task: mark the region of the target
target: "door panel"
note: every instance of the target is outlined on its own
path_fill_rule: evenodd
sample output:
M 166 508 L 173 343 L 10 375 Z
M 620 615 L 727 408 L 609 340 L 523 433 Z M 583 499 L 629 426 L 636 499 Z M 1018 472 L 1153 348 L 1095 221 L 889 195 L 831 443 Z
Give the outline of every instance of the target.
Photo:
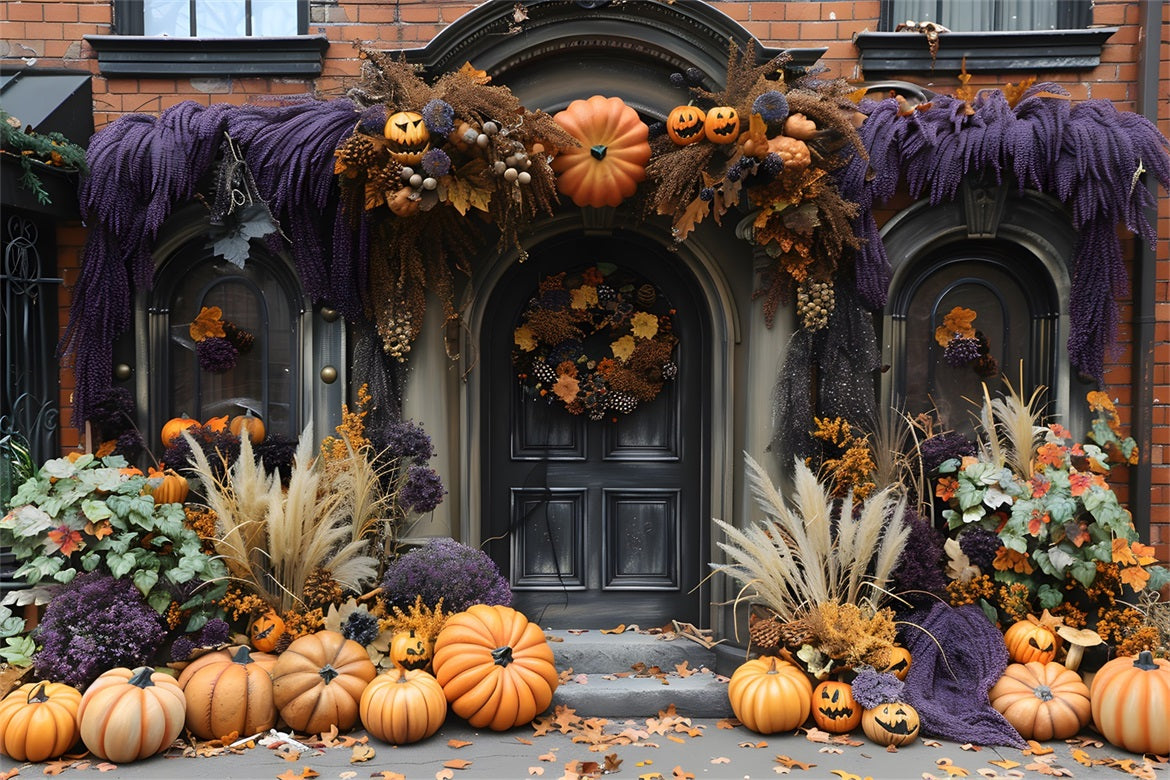
M 673 619 L 702 624 L 706 595 L 697 586 L 706 569 L 709 506 L 706 452 L 711 418 L 702 381 L 710 376 L 706 313 L 694 282 L 667 251 L 634 238 L 573 236 L 535 248 L 526 262 L 513 267 L 497 285 L 487 308 L 484 341 L 483 532 L 487 550 L 510 578 L 515 606 L 546 627 L 609 627 L 619 624 L 663 625 Z M 545 275 L 587 268 L 602 260 L 630 270 L 652 282 L 671 303 L 679 373 L 652 402 L 643 402 L 631 412 L 594 421 L 529 394 L 519 382 L 512 364 L 513 332 L 524 309 Z

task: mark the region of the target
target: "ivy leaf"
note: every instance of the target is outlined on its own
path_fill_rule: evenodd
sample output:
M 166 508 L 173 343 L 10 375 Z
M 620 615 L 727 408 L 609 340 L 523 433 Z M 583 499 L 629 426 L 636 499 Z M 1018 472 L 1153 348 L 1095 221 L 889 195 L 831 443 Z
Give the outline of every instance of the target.
M 1070 566 L 1069 572 L 1073 578 L 1077 580 L 1082 586 L 1086 588 L 1090 587 L 1095 579 L 1097 571 L 1094 561 L 1078 561 Z
M 0 529 L 11 532 L 14 537 L 34 537 L 47 530 L 53 526 L 53 518 L 46 512 L 37 506 L 25 505 L 11 511 L 0 520 Z
M 1053 587 L 1046 582 L 1039 587 L 1037 595 L 1038 602 L 1043 609 L 1052 609 L 1063 602 L 1063 593 L 1058 589 Z
M 159 576 L 158 572 L 148 569 L 137 569 L 133 575 L 133 581 L 135 585 L 144 596 L 148 596 L 158 580 Z M 164 611 L 171 600 L 168 593 L 161 593 L 165 600 L 163 607 Z M 154 600 L 151 600 L 152 606 L 155 606 Z
M 253 203 L 229 215 L 222 225 L 211 225 L 209 229 L 209 240 L 206 245 L 217 255 L 243 269 L 250 252 L 250 239 L 263 237 L 277 230 L 277 226 L 267 206 L 261 203 Z
M 0 658 L 15 666 L 28 666 L 32 664 L 32 658 L 37 649 L 35 642 L 29 635 L 7 638 L 5 646 L 0 647 Z

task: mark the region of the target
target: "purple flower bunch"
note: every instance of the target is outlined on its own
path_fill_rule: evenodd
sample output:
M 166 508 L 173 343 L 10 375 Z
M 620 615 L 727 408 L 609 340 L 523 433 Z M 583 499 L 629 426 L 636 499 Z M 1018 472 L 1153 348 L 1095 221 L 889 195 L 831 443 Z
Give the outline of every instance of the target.
M 229 339 L 220 337 L 208 337 L 196 343 L 196 351 L 201 369 L 211 373 L 220 374 L 225 373 L 235 367 L 239 356 L 239 350 Z
M 979 527 L 970 527 L 959 538 L 959 545 L 961 550 L 968 558 L 972 565 L 979 567 L 984 573 L 993 573 L 992 564 L 999 550 L 1004 545 L 998 534 L 993 531 Z
M 958 432 L 947 432 L 926 439 L 919 445 L 919 452 L 924 468 L 928 474 L 933 473 L 946 461 L 975 455 L 976 449 L 974 442 Z
M 884 704 L 901 700 L 905 684 L 891 673 L 879 672 L 871 668 L 865 668 L 860 670 L 852 683 L 852 692 L 854 700 L 865 709 L 873 709 Z
M 957 335 L 950 339 L 944 350 L 944 358 L 951 367 L 963 367 L 981 357 L 980 339 Z
M 944 571 L 946 558 L 943 535 L 935 528 L 928 518 L 924 518 L 912 509 L 908 509 L 905 518 L 911 530 L 902 554 L 893 573 L 893 581 L 900 592 L 919 591 L 934 593 L 943 591 L 948 583 Z
M 510 606 L 512 597 L 508 584 L 491 558 L 484 552 L 448 538 L 436 538 L 396 559 L 387 568 L 383 581 L 383 597 L 388 607 L 397 606 L 404 609 L 415 603 L 416 597 L 421 596 L 424 603 L 433 608 L 442 598 L 444 612 L 458 612 L 478 603 Z
M 415 464 L 408 468 L 405 481 L 399 493 L 399 501 L 402 506 L 417 513 L 426 513 L 432 511 L 441 503 L 446 491 L 438 474 L 431 467 Z
M 399 420 L 391 423 L 376 434 L 378 440 L 372 442 L 378 450 L 385 452 L 389 458 L 413 462 L 423 466 L 434 454 L 434 447 L 431 439 L 421 426 L 409 420 Z
M 131 668 L 147 664 L 165 641 L 167 633 L 161 618 L 147 603 L 132 582 L 99 572 L 93 572 L 80 575 L 59 591 L 49 603 L 41 622 L 34 631 L 34 639 L 42 646 L 32 659 L 39 678 L 57 680 L 83 689 L 108 669 L 124 666 Z

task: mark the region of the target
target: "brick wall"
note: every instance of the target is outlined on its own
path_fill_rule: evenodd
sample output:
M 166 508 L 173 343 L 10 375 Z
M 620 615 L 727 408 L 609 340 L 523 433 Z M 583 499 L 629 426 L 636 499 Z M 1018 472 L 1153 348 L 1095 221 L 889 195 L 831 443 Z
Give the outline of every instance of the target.
M 95 56 L 82 36 L 111 32 L 111 5 L 103 0 L 73 3 L 62 0 L 10 0 L 0 6 L 0 63 L 17 66 L 33 57 L 37 67 L 63 67 L 89 70 L 94 74 L 95 126 L 101 128 L 122 113 L 139 111 L 154 114 L 180 101 L 243 103 L 258 95 L 311 93 L 326 98 L 341 95 L 360 70 L 354 41 L 370 47 L 391 49 L 419 47 L 478 4 L 448 0 L 313 0 L 309 32 L 326 34 L 330 42 L 323 76 L 315 81 L 277 78 L 223 79 L 105 79 L 98 74 Z M 838 1 L 800 0 L 735 0 L 713 4 L 771 47 L 827 47 L 823 61 L 832 75 L 853 79 L 862 78 L 852 36 L 862 30 L 878 30 L 879 0 Z M 1121 110 L 1136 110 L 1141 6 L 1128 0 L 1095 0 L 1093 24 L 1120 27 L 1104 47 L 1101 65 L 1090 70 L 1043 75 L 1044 79 L 1060 82 L 1076 99 L 1099 98 L 1113 100 Z M 1154 426 L 1151 451 L 1142 453 L 1153 464 L 1152 535 L 1164 559 L 1170 558 L 1170 239 L 1157 246 L 1157 313 Z M 1123 301 L 1124 327 L 1119 351 L 1107 367 L 1107 383 L 1118 400 L 1123 426 L 1132 424 L 1133 307 L 1130 299 Z M 1160 83 L 1170 83 L 1170 5 L 1163 5 Z M 76 269 L 67 267 L 81 240 L 71 226 L 61 249 L 67 288 L 76 277 Z M 945 93 L 961 85 L 953 75 L 928 79 L 907 73 L 905 78 Z M 1170 238 L 1170 197 L 1159 197 L 1158 235 Z M 994 74 L 975 74 L 972 86 L 1000 87 L 1019 76 L 1002 78 Z M 1170 135 L 1170 101 L 1159 100 L 1159 126 Z M 62 377 L 63 420 L 67 420 L 71 377 Z

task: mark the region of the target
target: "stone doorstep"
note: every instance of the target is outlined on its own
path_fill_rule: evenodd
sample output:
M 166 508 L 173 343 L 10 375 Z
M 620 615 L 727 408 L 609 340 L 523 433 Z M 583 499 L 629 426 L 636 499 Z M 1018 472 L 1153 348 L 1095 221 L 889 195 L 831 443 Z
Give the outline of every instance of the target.
M 571 668 L 574 674 L 608 674 L 629 672 L 634 665 L 643 664 L 647 667 L 658 666 L 663 672 L 674 672 L 679 664 L 686 661 L 689 669 L 715 668 L 716 656 L 714 651 L 692 640 L 680 637 L 669 640 L 653 635 L 630 632 L 619 634 L 602 634 L 600 630 L 592 629 L 581 634 L 563 630 L 550 630 L 545 632 L 555 657 L 557 669 L 562 672 Z
M 596 717 L 642 719 L 655 716 L 673 704 L 679 716 L 698 718 L 723 718 L 733 716 L 727 692 L 727 681 L 711 672 L 701 672 L 688 677 L 667 676 L 664 680 L 653 677 L 631 677 L 608 679 L 599 674 L 584 675 L 559 686 L 553 695 L 552 710 L 561 705 L 573 708 L 580 717 Z

